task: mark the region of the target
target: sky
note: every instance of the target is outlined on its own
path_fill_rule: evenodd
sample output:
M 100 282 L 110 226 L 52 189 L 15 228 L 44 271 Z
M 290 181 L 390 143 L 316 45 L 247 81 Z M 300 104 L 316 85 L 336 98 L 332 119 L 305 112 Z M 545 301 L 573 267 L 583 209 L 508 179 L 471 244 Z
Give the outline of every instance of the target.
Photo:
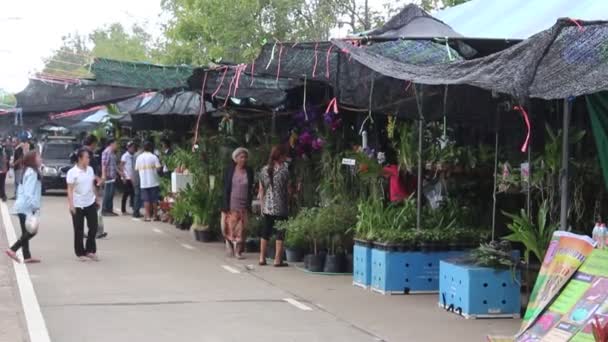
M 135 23 L 142 25 L 149 32 L 156 36 L 161 32 L 161 0 L 4 0 L 0 0 L 0 89 L 15 93 L 23 89 L 27 84 L 29 76 L 42 69 L 43 65 L 43 59 L 50 56 L 54 50 L 61 46 L 63 36 L 75 32 L 86 35 L 95 29 L 116 22 L 120 22 L 126 27 L 130 27 Z M 391 0 L 370 0 L 371 7 L 381 8 L 382 4 Z

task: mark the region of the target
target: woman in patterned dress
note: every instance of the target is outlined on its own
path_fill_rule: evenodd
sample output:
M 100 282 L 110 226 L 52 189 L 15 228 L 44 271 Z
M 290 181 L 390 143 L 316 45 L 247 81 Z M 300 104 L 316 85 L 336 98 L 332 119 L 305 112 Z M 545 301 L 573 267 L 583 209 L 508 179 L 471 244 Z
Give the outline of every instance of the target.
M 266 259 L 265 259 L 268 242 L 273 235 L 276 235 L 276 243 L 274 265 L 276 267 L 288 266 L 282 259 L 283 255 L 283 247 L 284 233 L 281 231 L 276 231 L 274 227 L 276 221 L 286 220 L 288 215 L 289 185 L 289 172 L 287 162 L 287 150 L 285 146 L 279 145 L 272 148 L 268 164 L 262 168 L 260 175 L 260 180 L 258 196 L 262 204 L 262 213 L 264 217 L 264 223 L 261 236 L 261 244 L 259 262 L 261 266 L 266 265 Z

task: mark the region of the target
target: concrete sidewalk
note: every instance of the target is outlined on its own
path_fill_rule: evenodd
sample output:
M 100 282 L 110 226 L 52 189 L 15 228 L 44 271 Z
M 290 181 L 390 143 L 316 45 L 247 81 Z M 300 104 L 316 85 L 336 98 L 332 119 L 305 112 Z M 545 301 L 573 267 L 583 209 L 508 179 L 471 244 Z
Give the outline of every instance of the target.
M 259 341 L 330 342 L 387 341 L 391 342 L 483 341 L 488 334 L 510 335 L 518 330 L 520 320 L 466 320 L 437 308 L 437 295 L 383 296 L 353 287 L 351 276 L 324 276 L 308 274 L 293 267 L 279 269 L 257 266 L 257 256 L 250 254 L 242 261 L 225 258 L 222 243 L 205 244 L 195 241 L 191 232 L 180 231 L 167 224 L 147 223 L 127 217 L 104 218 L 109 238 L 97 241 L 101 262 L 78 263 L 73 253 L 73 233 L 64 195 L 44 197 L 40 232 L 31 242 L 32 253 L 43 259 L 43 263 L 29 268 L 33 284 L 52 340 L 61 342 L 182 341 Z M 8 301 L 0 296 L 2 306 Z
M 0 341 L 23 342 L 30 341 L 26 332 L 26 325 L 21 304 L 19 292 L 12 263 L 12 261 L 4 255 L 4 251 L 9 248 L 1 216 L 0 218 L 0 249 L 2 253 L 0 257 Z

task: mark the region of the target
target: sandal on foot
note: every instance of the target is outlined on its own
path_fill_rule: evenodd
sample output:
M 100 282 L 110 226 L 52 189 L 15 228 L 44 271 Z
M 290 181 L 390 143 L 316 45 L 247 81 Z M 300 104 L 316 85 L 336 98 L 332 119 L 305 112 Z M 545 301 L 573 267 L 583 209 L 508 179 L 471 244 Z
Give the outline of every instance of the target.
M 29 264 L 33 264 L 42 262 L 40 261 L 42 260 L 35 258 L 28 258 L 30 259 L 26 259 L 25 258 L 24 263 Z
M 284 262 L 282 262 L 278 264 L 275 264 L 272 266 L 277 267 L 288 267 L 288 263 Z
M 14 261 L 18 263 L 21 263 L 21 261 L 15 252 L 10 249 L 9 249 L 7 250 L 6 250 L 5 254 Z
M 265 261 L 260 261 L 259 264 L 261 266 L 266 266 L 267 264 L 267 262 Z

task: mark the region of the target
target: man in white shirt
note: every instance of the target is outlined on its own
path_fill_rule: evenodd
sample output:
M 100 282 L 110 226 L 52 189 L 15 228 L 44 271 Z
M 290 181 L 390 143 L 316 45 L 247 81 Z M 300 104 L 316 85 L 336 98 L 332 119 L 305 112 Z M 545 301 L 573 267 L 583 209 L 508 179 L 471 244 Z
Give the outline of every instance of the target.
M 93 169 L 89 166 L 90 158 L 88 151 L 84 149 L 80 149 L 77 154 L 77 164 L 69 170 L 66 176 L 66 180 L 68 193 L 68 202 L 69 210 L 72 216 L 74 231 L 74 242 L 75 254 L 80 261 L 92 260 L 97 261 L 96 235 L 98 227 L 98 222 L 97 209 L 99 206 L 99 201 L 96 191 L 95 183 L 102 182 L 95 175 Z M 86 240 L 86 246 L 83 245 L 84 231 L 84 223 L 85 217 L 89 231 Z
M 121 204 L 121 211 L 123 215 L 127 214 L 126 206 L 127 202 L 127 198 L 131 200 L 129 202 L 132 209 L 134 206 L 134 195 L 133 178 L 135 163 L 135 154 L 137 147 L 135 143 L 131 141 L 127 145 L 127 151 L 121 156 L 119 170 L 120 170 L 120 174 L 124 184 L 124 187 Z
M 157 156 L 152 153 L 153 149 L 153 145 L 150 141 L 144 142 L 144 152 L 136 160 L 135 168 L 139 175 L 139 180 L 141 191 L 141 197 L 144 203 L 145 216 L 145 221 L 158 220 L 157 213 L 157 204 L 160 198 L 160 182 L 158 172 L 162 167 Z

